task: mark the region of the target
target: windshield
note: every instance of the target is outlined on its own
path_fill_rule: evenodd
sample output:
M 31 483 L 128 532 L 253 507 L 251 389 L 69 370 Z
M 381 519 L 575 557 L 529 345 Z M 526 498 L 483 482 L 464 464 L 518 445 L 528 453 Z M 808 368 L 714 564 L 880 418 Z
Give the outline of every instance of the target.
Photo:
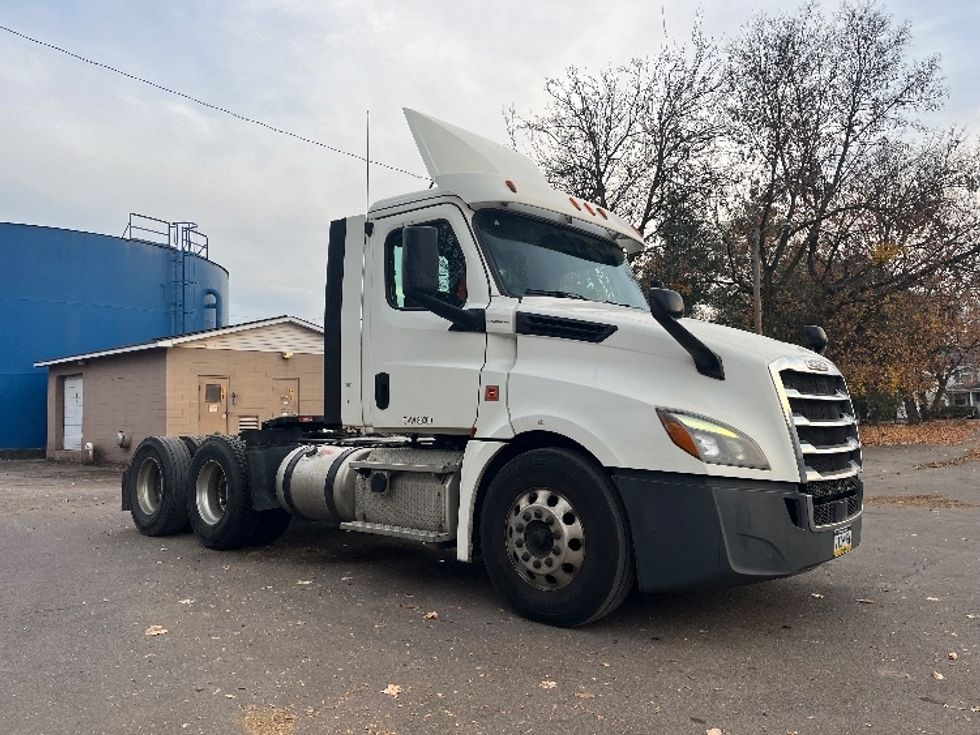
M 621 249 L 612 242 L 552 223 L 518 214 L 496 210 L 482 210 L 475 215 L 474 223 L 481 242 L 499 277 L 502 289 L 510 296 L 545 295 L 617 304 L 647 310 L 648 305 Z

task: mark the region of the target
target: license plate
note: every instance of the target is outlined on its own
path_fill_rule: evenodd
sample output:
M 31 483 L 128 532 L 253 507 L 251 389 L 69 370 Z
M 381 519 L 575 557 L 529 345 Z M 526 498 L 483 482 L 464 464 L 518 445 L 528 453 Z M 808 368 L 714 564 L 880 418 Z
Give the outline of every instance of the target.
M 849 526 L 841 528 L 835 530 L 833 546 L 835 558 L 848 553 L 852 550 L 852 528 Z

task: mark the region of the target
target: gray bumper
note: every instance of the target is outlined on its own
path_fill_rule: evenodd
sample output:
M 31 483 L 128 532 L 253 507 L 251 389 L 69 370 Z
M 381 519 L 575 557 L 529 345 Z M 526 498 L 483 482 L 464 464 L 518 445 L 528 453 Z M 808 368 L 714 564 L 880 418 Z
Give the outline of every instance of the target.
M 812 527 L 811 498 L 795 483 L 752 481 L 634 470 L 613 470 L 613 477 L 627 512 L 633 540 L 639 587 L 644 592 L 742 584 L 791 575 L 834 558 L 834 528 L 850 526 L 854 548 L 861 542 L 861 515 L 834 526 Z

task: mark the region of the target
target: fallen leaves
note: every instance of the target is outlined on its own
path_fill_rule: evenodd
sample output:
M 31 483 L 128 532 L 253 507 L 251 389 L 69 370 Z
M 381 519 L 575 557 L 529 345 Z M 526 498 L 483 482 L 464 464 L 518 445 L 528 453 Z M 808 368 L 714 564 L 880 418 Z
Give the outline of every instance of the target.
M 389 683 L 381 692 L 381 693 L 391 697 L 397 699 L 399 695 L 403 690 L 401 686 L 394 684 Z
M 913 465 L 913 469 L 936 469 L 951 466 L 956 466 L 975 461 L 980 461 L 980 448 L 975 447 L 969 450 L 964 454 L 957 457 L 924 463 Z
M 705 735 L 724 735 L 723 731 L 719 728 L 711 728 L 706 731 Z
M 287 710 L 272 706 L 253 706 L 248 707 L 243 713 L 241 719 L 241 724 L 247 735 L 291 735 L 295 727 L 297 717 Z
M 861 441 L 866 446 L 883 446 L 936 445 L 950 446 L 962 444 L 975 437 L 978 425 L 968 420 L 932 420 L 917 425 L 897 424 L 866 424 L 861 426 Z
M 167 629 L 161 625 L 153 624 L 148 627 L 145 631 L 145 636 L 154 637 L 163 635 L 168 633 Z
M 583 690 L 575 693 L 575 697 L 580 699 L 587 700 L 595 699 L 595 695 L 593 693 Z
M 905 496 L 891 495 L 865 496 L 865 505 L 892 505 L 900 507 L 936 509 L 948 509 L 971 508 L 975 505 L 939 494 L 922 494 Z
M 947 657 L 949 661 L 954 661 L 954 662 L 958 660 L 958 656 L 957 652 L 953 651 L 951 651 L 947 653 Z
M 823 594 L 819 593 L 810 593 L 810 597 L 818 599 L 823 599 L 825 596 Z
M 932 672 L 932 676 L 935 680 L 940 681 L 945 680 L 946 677 L 941 673 L 935 670 Z
M 423 619 L 428 620 L 438 620 L 440 615 L 435 611 L 430 611 L 423 614 Z
M 296 585 L 299 586 L 309 586 L 313 584 L 313 580 L 297 580 Z
M 932 602 L 938 602 L 942 600 L 938 597 L 932 596 L 928 596 L 927 595 L 926 600 Z
M 196 601 L 195 600 L 190 598 L 185 598 L 178 601 L 178 603 L 182 605 L 189 605 Z
M 856 601 L 861 604 L 869 605 L 874 604 L 874 600 L 867 598 L 858 598 Z
M 546 690 L 553 689 L 557 687 L 557 682 L 550 680 L 544 680 L 539 683 L 539 687 Z

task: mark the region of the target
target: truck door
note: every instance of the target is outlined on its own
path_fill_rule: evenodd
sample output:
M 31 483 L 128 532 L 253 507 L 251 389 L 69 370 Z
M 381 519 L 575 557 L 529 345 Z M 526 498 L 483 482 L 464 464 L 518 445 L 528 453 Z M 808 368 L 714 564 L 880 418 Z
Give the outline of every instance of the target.
M 481 332 L 450 331 L 450 322 L 405 300 L 402 288 L 402 229 L 408 225 L 428 225 L 438 228 L 440 251 L 440 298 L 464 308 L 486 307 L 490 299 L 487 275 L 467 222 L 458 206 L 443 203 L 404 214 L 373 219 L 374 228 L 368 240 L 364 275 L 363 390 L 364 423 L 377 429 L 424 433 L 468 433 L 476 424 L 481 372 L 485 361 L 486 335 Z

